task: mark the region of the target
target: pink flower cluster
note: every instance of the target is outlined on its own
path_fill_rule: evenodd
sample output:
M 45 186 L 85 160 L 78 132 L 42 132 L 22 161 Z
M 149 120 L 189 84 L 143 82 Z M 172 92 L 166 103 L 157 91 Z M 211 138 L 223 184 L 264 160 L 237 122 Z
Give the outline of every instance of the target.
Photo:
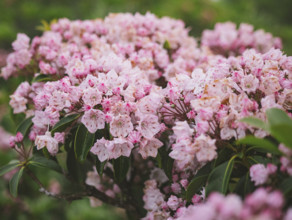
M 187 208 L 182 208 L 177 211 L 178 217 L 177 219 L 184 220 L 197 219 L 212 220 L 216 219 L 220 220 L 227 219 L 241 220 L 258 219 L 262 220 L 267 219 L 281 219 L 284 217 L 284 213 L 281 211 L 284 205 L 284 199 L 282 194 L 278 191 L 274 191 L 270 192 L 263 188 L 259 188 L 253 193 L 247 196 L 243 202 L 240 197 L 234 194 L 230 194 L 225 197 L 218 193 L 214 193 L 209 196 L 206 202 L 196 205 L 190 206 Z
M 183 22 L 165 17 L 159 18 L 149 13 L 144 15 L 138 14 L 111 14 L 104 19 L 71 21 L 67 19 L 61 19 L 40 37 L 36 37 L 31 41 L 25 34 L 19 34 L 13 44 L 14 52 L 7 58 L 7 66 L 2 69 L 2 76 L 6 78 L 18 74 L 27 74 L 34 77 L 33 83 L 23 82 L 11 96 L 10 104 L 15 114 L 23 113 L 32 118 L 33 125 L 29 132 L 29 139 L 34 142 L 38 150 L 44 148 L 54 157 L 69 134 L 71 126 L 62 132 L 51 132 L 54 126 L 65 117 L 77 115 L 74 124 L 83 124 L 91 134 L 102 134 L 101 138 L 97 139 L 89 151 L 102 162 L 133 155 L 133 164 L 144 166 L 142 159 L 157 157 L 159 147 L 164 147 L 174 161 L 171 184 L 161 187 L 169 178 L 161 174 L 162 170 L 154 167 L 151 160 L 151 172 L 141 171 L 150 174 L 150 179 L 145 182 L 144 197 L 144 207 L 148 212 L 146 219 L 171 218 L 188 219 L 275 219 L 283 217 L 283 198 L 281 193 L 267 191 L 261 187 L 243 201 L 236 195 L 223 196 L 219 194 L 212 194 L 205 203 L 204 191 L 194 196 L 190 208 L 182 196 L 194 174 L 203 166 L 216 158 L 219 149 L 236 140 L 251 134 L 261 138 L 268 135 L 265 131 L 248 126 L 239 120 L 250 115 L 266 121 L 265 114 L 267 109 L 274 107 L 290 111 L 292 107 L 292 57 L 288 57 L 276 48 L 281 48 L 280 40 L 261 30 L 255 32 L 252 26 L 244 24 L 237 29 L 233 23 L 217 24 L 214 31 L 207 30 L 203 34 L 201 45 L 197 45 L 195 39 L 189 36 Z M 121 191 L 111 178 L 105 176 L 102 180 L 95 171 L 88 173 L 87 183 L 114 199 Z M 256 164 L 250 168 L 250 176 L 255 185 L 263 185 L 270 181 L 277 169 L 275 165 Z M 280 150 L 287 154 L 281 158 L 282 171 L 292 175 L 291 151 L 280 145 Z M 11 146 L 23 140 L 19 134 L 11 138 Z M 136 182 L 141 181 L 140 174 L 134 177 Z
M 268 134 L 265 131 L 252 128 L 238 121 L 244 117 L 253 116 L 259 118 L 265 121 L 265 111 L 270 108 L 280 108 L 286 110 L 291 110 L 292 78 L 292 59 L 282 54 L 281 50 L 273 49 L 263 54 L 257 52 L 252 49 L 244 52 L 242 56 L 225 58 L 220 56 L 213 56 L 212 64 L 203 69 L 197 68 L 192 72 L 191 76 L 184 74 L 178 74 L 169 80 L 168 84 L 164 91 L 166 101 L 160 111 L 161 116 L 163 120 L 167 125 L 172 126 L 173 134 L 170 139 L 173 144 L 170 156 L 176 160 L 178 166 L 182 169 L 213 160 L 216 156 L 216 146 L 225 141 L 241 138 L 248 134 L 253 134 L 258 137 L 264 137 Z
M 253 48 L 257 51 L 263 53 L 267 52 L 272 48 L 277 48 L 282 49 L 282 44 L 280 38 L 275 38 L 269 33 L 267 33 L 263 30 L 258 30 L 254 31 L 254 29 L 252 25 L 242 23 L 237 30 L 235 24 L 231 22 L 224 23 L 217 23 L 214 30 L 204 30 L 201 41 L 203 46 L 208 46 L 214 53 L 219 54 L 225 55 L 225 56 L 242 54 L 246 49 Z

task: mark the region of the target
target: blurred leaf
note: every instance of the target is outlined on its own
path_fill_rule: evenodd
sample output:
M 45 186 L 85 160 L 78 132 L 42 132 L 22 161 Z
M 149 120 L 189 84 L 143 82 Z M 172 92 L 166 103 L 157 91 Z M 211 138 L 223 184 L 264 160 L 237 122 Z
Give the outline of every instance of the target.
M 74 147 L 75 155 L 78 160 L 82 162 L 83 161 L 85 160 L 90 149 L 93 145 L 95 140 L 95 134 L 90 133 L 85 126 L 81 123 L 78 127 L 75 138 Z
M 249 172 L 247 172 L 246 175 L 242 176 L 239 180 L 235 188 L 234 192 L 239 195 L 243 198 L 248 194 L 252 192 L 254 189 L 254 185 L 251 181 L 249 176 Z
M 292 119 L 288 116 L 286 112 L 280 109 L 275 108 L 271 108 L 266 111 L 266 113 L 268 120 L 271 135 L 276 138 L 279 142 L 283 143 L 286 147 L 292 148 L 292 134 L 291 136 L 292 128 Z
M 56 160 L 57 158 L 58 163 L 64 172 L 66 173 L 68 172 L 67 163 L 66 165 L 67 157 L 67 152 L 60 152 L 62 153 L 58 153 L 56 156 Z
M 125 179 L 127 174 L 130 167 L 130 159 L 129 157 L 121 156 L 120 157 L 114 160 L 113 161 L 114 172 L 114 176 L 117 182 L 121 183 Z
M 290 177 L 285 179 L 284 179 L 280 185 L 279 184 L 279 189 L 281 189 L 281 190 L 285 196 L 291 196 L 292 192 L 292 177 Z
M 260 152 L 271 153 L 276 155 L 280 155 L 282 154 L 278 147 L 268 140 L 254 137 L 255 136 L 247 136 L 237 141 L 237 144 L 244 144 L 252 146 L 254 146 L 255 147 L 251 147 L 246 151 L 255 150 L 256 150 Z
M 53 80 L 51 76 L 52 75 L 41 74 L 37 76 L 32 79 L 32 83 L 37 82 L 43 82 L 52 81 Z
M 200 169 L 199 170 L 190 183 L 187 188 L 186 194 L 186 198 L 188 202 L 190 202 L 195 194 L 199 192 L 200 188 L 205 184 L 211 171 L 211 167 L 212 167 L 211 163 L 209 163 Z
M 265 164 L 265 165 L 270 162 L 271 162 L 268 158 L 258 155 L 254 155 L 252 156 L 248 156 L 247 158 L 248 162 L 252 165 L 260 163 L 261 164 Z
M 19 161 L 14 160 L 5 165 L 0 168 L 0 176 L 5 175 L 3 174 L 7 173 L 12 170 L 21 165 L 19 162 Z
M 23 174 L 24 168 L 23 166 L 20 170 L 15 173 L 9 183 L 10 188 L 10 192 L 12 196 L 17 197 L 18 192 L 18 188 L 19 182 Z
M 80 117 L 80 114 L 74 114 L 67 116 L 63 118 L 58 122 L 56 124 L 52 129 L 51 132 L 53 136 L 55 132 L 61 132 L 65 130 L 67 128 L 75 121 Z
M 48 168 L 60 173 L 62 173 L 62 170 L 58 163 L 51 159 L 45 158 L 47 157 L 37 156 L 33 156 L 29 162 L 29 164 L 33 165 L 34 166 L 44 168 Z
M 234 165 L 234 161 L 237 156 L 238 155 L 234 155 L 230 160 L 225 162 L 213 169 L 213 170 L 209 176 L 207 181 L 208 183 L 206 187 L 206 196 L 207 196 L 212 192 L 216 191 L 226 195 L 228 187 L 231 175 Z
M 21 132 L 24 137 L 26 137 L 29 131 L 29 130 L 33 124 L 32 121 L 33 116 L 28 118 L 24 120 L 23 120 L 17 129 L 17 132 Z
M 257 118 L 253 117 L 247 117 L 240 120 L 240 121 L 248 124 L 254 127 L 262 129 L 266 131 L 268 131 L 268 127 L 266 123 L 263 121 Z
M 158 162 L 159 168 L 163 169 L 166 175 L 169 179 L 171 182 L 172 178 L 172 172 L 174 160 L 169 156 L 169 152 L 167 151 L 165 146 L 162 147 L 158 149 L 158 154 L 156 158 L 157 162 Z
M 101 177 L 102 177 L 105 165 L 106 165 L 107 161 L 107 160 L 102 162 L 99 160 L 97 156 L 96 157 L 96 169 L 100 176 Z

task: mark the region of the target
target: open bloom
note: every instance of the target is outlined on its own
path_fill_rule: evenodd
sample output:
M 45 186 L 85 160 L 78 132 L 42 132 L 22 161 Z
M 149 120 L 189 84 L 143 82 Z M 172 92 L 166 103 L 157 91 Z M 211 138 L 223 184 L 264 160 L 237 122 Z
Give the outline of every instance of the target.
M 85 112 L 81 120 L 81 121 L 86 127 L 90 133 L 94 133 L 99 129 L 103 129 L 105 126 L 105 116 L 103 112 L 99 110 L 93 109 L 89 109 L 91 110 L 85 111 Z
M 46 147 L 50 154 L 52 155 L 56 155 L 58 151 L 58 141 L 52 137 L 50 132 L 48 131 L 44 134 L 46 135 L 40 135 L 36 137 L 35 142 L 36 145 L 38 150 L 42 149 L 42 148 Z

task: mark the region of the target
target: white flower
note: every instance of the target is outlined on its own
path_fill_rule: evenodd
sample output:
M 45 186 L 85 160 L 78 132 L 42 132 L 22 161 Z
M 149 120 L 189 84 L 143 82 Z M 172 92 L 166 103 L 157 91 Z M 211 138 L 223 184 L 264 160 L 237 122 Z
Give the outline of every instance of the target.
M 47 147 L 47 149 L 51 155 L 56 155 L 58 151 L 58 141 L 51 136 L 51 133 L 47 131 L 45 134 L 46 135 L 40 135 L 36 137 L 35 142 L 36 145 L 38 150 L 43 149 L 41 148 Z
M 110 124 L 110 133 L 115 137 L 126 137 L 133 129 L 133 124 L 132 124 L 130 116 L 123 114 L 125 115 L 120 115 L 113 117 L 113 119 Z
M 101 162 L 105 162 L 103 161 L 108 160 L 110 155 L 108 150 L 107 145 L 108 141 L 103 138 L 98 140 L 97 140 L 95 144 L 93 146 L 90 151 L 94 154 L 98 156 L 98 158 Z
M 105 126 L 105 116 L 103 112 L 99 110 L 93 109 L 89 109 L 91 110 L 85 111 L 85 112 L 81 120 L 81 121 L 86 127 L 90 133 L 94 133 L 99 129 L 103 129 Z
M 156 115 L 152 115 L 146 114 L 139 123 L 139 127 L 138 129 L 145 138 L 150 139 L 156 134 L 160 131 L 160 125 L 158 121 L 158 117 Z
M 150 140 L 144 139 L 141 143 L 140 145 L 139 152 L 144 159 L 145 159 L 149 156 L 154 157 L 156 157 L 158 152 L 158 148 L 159 148 L 164 145 L 163 144 L 161 141 L 155 138 L 153 138 Z

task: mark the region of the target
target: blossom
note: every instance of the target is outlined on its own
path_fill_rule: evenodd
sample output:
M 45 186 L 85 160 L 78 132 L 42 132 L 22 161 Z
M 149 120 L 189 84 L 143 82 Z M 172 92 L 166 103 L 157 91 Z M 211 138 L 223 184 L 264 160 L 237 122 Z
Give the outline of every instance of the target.
M 113 140 L 108 142 L 107 147 L 110 153 L 110 158 L 112 158 L 116 159 L 121 156 L 124 156 L 129 157 L 133 148 L 134 147 L 132 143 L 123 138 L 114 138 Z
M 150 139 L 156 134 L 160 131 L 160 124 L 158 121 L 158 117 L 155 115 L 146 114 L 140 121 L 139 124 L 139 128 L 138 128 L 141 133 L 141 135 L 148 139 Z
M 82 97 L 83 100 L 85 104 L 90 106 L 93 107 L 96 105 L 101 103 L 102 97 L 101 93 L 98 89 L 92 88 L 87 88 L 84 92 L 83 96 Z
M 81 121 L 86 127 L 90 133 L 94 133 L 99 129 L 103 129 L 105 126 L 105 116 L 103 112 L 99 110 L 95 109 L 91 109 L 87 111 L 86 111 L 82 117 Z
M 58 141 L 52 137 L 50 132 L 47 131 L 45 134 L 46 135 L 38 135 L 35 140 L 35 145 L 36 145 L 38 150 L 42 149 L 42 148 L 46 147 L 50 154 L 54 156 L 55 155 L 56 155 L 59 149 L 58 146 Z
M 131 119 L 128 115 L 122 114 L 124 115 L 118 114 L 120 115 L 115 116 L 110 123 L 110 133 L 115 137 L 126 137 L 133 129 L 133 125 L 131 121 Z
M 162 142 L 155 138 L 153 138 L 149 140 L 145 139 L 140 143 L 139 152 L 144 159 L 148 157 L 148 156 L 155 157 L 156 157 L 158 152 L 158 148 L 159 148 L 164 145 L 163 144 Z
M 108 141 L 103 138 L 102 139 L 98 139 L 90 150 L 93 154 L 97 155 L 100 162 L 104 162 L 104 161 L 109 159 L 110 157 L 110 153 L 107 146 L 108 145 Z
M 250 167 L 250 176 L 252 181 L 254 181 L 256 186 L 259 185 L 261 185 L 267 182 L 268 178 L 268 171 L 264 165 L 262 164 L 256 164 Z
M 203 135 L 201 135 L 195 139 L 195 141 L 192 147 L 193 151 L 194 150 L 196 157 L 197 158 L 199 162 L 205 162 L 213 160 L 217 155 L 215 143 L 215 140 L 213 140 L 209 137 L 202 134 Z

